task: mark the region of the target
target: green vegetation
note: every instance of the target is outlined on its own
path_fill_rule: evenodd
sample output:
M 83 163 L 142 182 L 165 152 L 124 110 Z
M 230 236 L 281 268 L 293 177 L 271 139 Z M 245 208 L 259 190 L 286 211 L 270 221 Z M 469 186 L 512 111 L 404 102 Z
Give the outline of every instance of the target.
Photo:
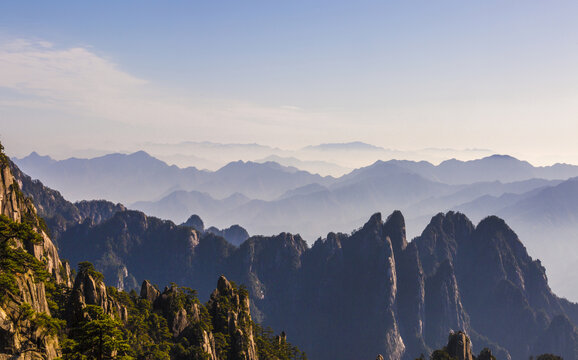
M 9 161 L 7 156 L 5 155 L 4 151 L 4 147 L 0 142 L 0 167 L 7 166 L 9 165 Z
M 454 357 L 450 356 L 448 352 L 444 349 L 440 350 L 435 350 L 430 357 L 431 360 L 458 360 Z
M 140 299 L 136 292 L 128 293 L 120 291 L 113 287 L 108 287 L 106 292 L 122 306 L 126 307 L 128 314 L 128 319 L 124 325 L 128 335 L 127 339 L 130 346 L 133 350 L 133 356 L 138 359 L 170 359 L 169 355 L 172 344 L 172 337 L 167 324 L 167 320 L 159 314 L 153 311 L 152 306 L 146 299 Z
M 87 273 L 94 279 L 98 282 L 103 282 L 104 278 L 103 274 L 97 271 L 92 263 L 86 261 L 84 262 L 80 262 L 78 265 L 79 273 Z
M 62 352 L 63 354 L 62 359 L 66 360 L 81 359 L 118 359 L 127 360 L 134 359 L 133 352 L 127 339 L 128 333 L 121 322 L 104 313 L 100 306 L 89 305 L 85 308 L 86 318 L 75 328 L 71 329 L 69 338 L 64 341 Z
M 51 278 L 44 264 L 22 248 L 22 244 L 29 244 L 33 245 L 41 242 L 42 238 L 29 224 L 14 222 L 4 215 L 0 215 L 0 304 L 4 304 L 10 296 L 15 296 L 19 295 L 19 291 L 17 283 L 16 276 L 30 272 L 34 278 L 36 282 L 41 282 L 50 281 Z M 21 243 L 17 243 L 17 238 Z
M 258 350 L 259 359 L 301 360 L 306 360 L 307 358 L 305 353 L 299 350 L 299 348 L 287 342 L 285 333 L 281 333 L 279 336 L 275 336 L 271 328 L 264 328 L 260 325 L 254 322 L 255 339 Z
M 563 360 L 563 358 L 562 357 L 551 354 L 542 354 L 537 357 L 536 360 Z
M 43 347 L 45 343 L 44 340 L 48 337 L 52 337 L 58 334 L 65 326 L 65 321 L 51 317 L 49 314 L 36 312 L 29 303 L 25 302 L 19 305 L 18 309 L 9 315 L 11 320 L 18 328 L 22 329 L 21 333 L 21 345 L 23 352 L 28 351 L 41 351 L 45 350 Z
M 223 360 L 236 358 L 232 351 L 232 341 L 227 318 L 229 311 L 238 311 L 236 302 L 229 296 L 221 296 L 217 299 L 219 312 L 211 316 L 208 307 L 200 302 L 194 289 L 172 285 L 167 309 L 155 310 L 150 302 L 140 298 L 136 292 L 127 293 L 112 287 L 107 288 L 108 296 L 122 308 L 126 309 L 126 315 L 122 319 L 104 312 L 100 306 L 86 305 L 84 320 L 74 324 L 68 315 L 71 289 L 63 284 L 58 284 L 46 270 L 46 265 L 25 250 L 21 244 L 39 244 L 43 239 L 30 223 L 17 223 L 4 216 L 0 216 L 0 291 L 2 304 L 9 298 L 15 300 L 19 294 L 17 278 L 29 274 L 38 282 L 44 282 L 50 314 L 35 312 L 29 304 L 23 303 L 13 315 L 12 321 L 21 330 L 23 350 L 43 351 L 48 337 L 58 336 L 63 360 L 81 359 L 86 360 L 117 359 L 127 360 L 180 359 L 209 360 L 209 355 L 203 348 L 208 336 L 213 335 L 217 356 Z M 275 337 L 272 331 L 254 323 L 248 313 L 243 312 L 239 314 L 237 326 L 245 333 L 253 330 L 259 359 L 304 360 L 307 356 L 296 347 L 287 342 L 284 334 Z M 188 325 L 176 338 L 171 334 L 167 319 L 174 318 L 184 308 L 187 312 Z M 103 282 L 103 276 L 90 262 L 83 262 L 78 265 L 79 273 L 87 273 L 97 281 Z M 234 293 L 242 302 L 249 297 L 247 289 L 231 282 Z M 220 331 L 213 331 L 216 323 L 221 324 Z

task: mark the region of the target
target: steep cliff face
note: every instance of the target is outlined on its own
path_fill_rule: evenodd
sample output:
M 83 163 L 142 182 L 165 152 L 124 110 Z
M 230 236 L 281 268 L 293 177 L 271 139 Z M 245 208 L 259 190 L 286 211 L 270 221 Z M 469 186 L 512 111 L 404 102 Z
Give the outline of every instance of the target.
M 398 280 L 399 284 L 397 305 L 401 334 L 407 349 L 405 358 L 411 358 L 417 354 L 427 354 L 431 351 L 425 341 L 426 299 L 426 286 L 425 275 L 422 268 L 416 244 L 413 242 L 408 245 L 406 250 L 399 256 L 399 260 L 395 263 L 398 265 Z M 427 325 L 432 323 L 429 319 Z
M 425 337 L 428 344 L 433 347 L 437 348 L 443 345 L 447 333 L 449 329 L 460 329 L 466 331 L 470 331 L 469 318 L 462 306 L 460 292 L 453 268 L 448 258 L 447 259 L 438 266 L 435 274 L 426 280 L 425 315 L 426 322 L 425 327 Z
M 398 290 L 398 278 L 395 254 L 391 238 L 402 239 L 400 235 L 403 229 L 392 225 L 388 221 L 384 224 L 380 214 L 374 214 L 364 226 L 352 235 L 330 233 L 326 239 L 317 241 L 313 247 L 303 255 L 302 266 L 299 270 L 299 286 L 293 296 L 297 298 L 298 307 L 301 311 L 300 316 L 289 321 L 290 333 L 299 334 L 299 339 L 313 358 L 342 358 L 369 357 L 377 349 L 388 359 L 399 359 L 404 351 L 405 345 L 401 335 L 397 312 Z M 390 217 L 391 221 L 400 223 L 396 217 Z M 315 321 L 300 320 L 301 317 Z M 325 334 L 321 339 L 317 334 Z
M 24 197 L 20 189 L 20 185 L 13 176 L 7 158 L 0 149 L 0 222 L 0 275 L 2 279 L 0 294 L 0 358 L 5 359 L 11 358 L 32 359 L 38 358 L 53 359 L 57 357 L 58 341 L 52 330 L 44 320 L 44 316 L 50 316 L 50 310 L 45 283 L 60 284 L 65 286 L 70 284 L 70 272 L 68 267 L 61 262 L 56 248 L 47 235 L 45 226 L 37 216 L 35 207 L 30 199 Z

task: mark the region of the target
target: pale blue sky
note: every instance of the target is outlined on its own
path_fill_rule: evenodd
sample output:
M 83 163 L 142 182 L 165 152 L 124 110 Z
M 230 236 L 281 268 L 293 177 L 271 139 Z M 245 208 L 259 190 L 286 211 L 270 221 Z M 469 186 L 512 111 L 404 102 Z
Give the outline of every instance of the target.
M 578 66 L 578 3 L 571 1 L 354 1 L 269 1 L 118 1 L 98 2 L 66 1 L 16 1 L 0 3 L 0 139 L 12 153 L 20 156 L 33 150 L 74 155 L 74 151 L 87 148 L 112 151 L 131 151 L 146 142 L 212 141 L 221 142 L 256 142 L 291 149 L 311 144 L 360 140 L 389 148 L 409 150 L 429 147 L 452 148 L 487 148 L 539 163 L 578 162 Z

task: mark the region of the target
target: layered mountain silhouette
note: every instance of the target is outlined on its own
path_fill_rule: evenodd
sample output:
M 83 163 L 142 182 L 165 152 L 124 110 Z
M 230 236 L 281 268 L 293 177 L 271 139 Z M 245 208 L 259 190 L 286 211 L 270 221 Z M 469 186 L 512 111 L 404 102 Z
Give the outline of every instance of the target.
M 274 328 L 293 334 L 293 340 L 313 359 L 350 358 L 372 358 L 379 352 L 386 359 L 412 359 L 444 345 L 450 330 L 464 330 L 471 337 L 476 353 L 488 346 L 499 359 L 522 359 L 538 353 L 554 353 L 569 359 L 576 358 L 577 341 L 578 305 L 556 296 L 549 287 L 545 270 L 540 261 L 531 258 L 513 230 L 501 219 L 495 216 L 486 217 L 476 226 L 465 215 L 455 212 L 441 213 L 433 217 L 420 236 L 408 243 L 404 216 L 397 210 L 384 219 L 378 212 L 352 233 L 330 233 L 310 246 L 298 235 L 283 233 L 273 236 L 252 236 L 236 247 L 217 234 L 206 230 L 200 216 L 193 217 L 185 224 L 179 225 L 110 204 L 90 209 L 105 209 L 101 217 L 96 210 L 83 213 L 84 219 L 66 216 L 63 222 L 48 222 L 55 227 L 62 256 L 73 261 L 92 261 L 111 284 L 130 288 L 144 278 L 158 284 L 174 282 L 197 289 L 200 295 L 210 293 L 216 277 L 222 275 L 247 287 L 251 300 L 251 313 L 254 318 Z M 59 214 L 59 208 L 79 207 L 55 196 L 44 196 L 44 189 L 21 173 L 22 191 L 33 197 L 39 209 L 50 209 Z
M 572 188 L 572 180 L 562 186 L 563 181 L 578 175 L 578 167 L 564 164 L 542 167 L 537 167 L 509 156 L 495 155 L 472 161 L 449 160 L 436 165 L 423 161 L 379 161 L 338 178 L 323 177 L 274 163 L 234 162 L 214 172 L 170 166 L 142 152 L 127 155 L 115 154 L 93 159 L 71 159 L 59 161 L 33 154 L 16 162 L 34 177 L 61 191 L 69 199 L 104 199 L 124 202 L 127 207 L 178 223 L 184 223 L 191 214 L 197 214 L 207 223 L 222 229 L 238 223 L 251 234 L 277 234 L 283 231 L 298 233 L 309 243 L 330 231 L 349 232 L 363 222 L 366 214 L 400 208 L 410 225 L 407 230 L 409 239 L 417 236 L 437 212 L 453 210 L 465 213 L 476 222 L 490 214 L 499 215 L 517 230 L 534 256 L 538 255 L 548 267 L 553 289 L 564 295 L 578 300 L 578 290 L 564 285 L 568 281 L 578 281 L 571 269 L 578 267 L 578 253 L 574 242 L 578 237 L 575 206 L 576 193 Z M 336 144 L 338 148 L 351 146 L 371 149 L 362 144 Z M 565 262 L 556 261 L 561 256 L 568 258 Z
M 221 199 L 236 193 L 241 193 L 252 198 L 269 199 L 274 198 L 293 188 L 312 183 L 324 183 L 330 180 L 292 167 L 285 167 L 273 162 L 260 163 L 239 161 L 230 163 L 215 172 L 204 171 L 191 167 L 182 169 L 175 166 L 170 166 L 142 151 L 130 154 L 113 154 L 91 159 L 70 159 L 59 161 L 34 153 L 23 159 L 14 161 L 23 171 L 35 178 L 40 179 L 50 187 L 61 190 L 66 197 L 73 200 L 94 199 L 105 199 L 125 203 L 146 200 L 155 200 L 174 191 L 193 190 L 209 193 L 213 197 Z

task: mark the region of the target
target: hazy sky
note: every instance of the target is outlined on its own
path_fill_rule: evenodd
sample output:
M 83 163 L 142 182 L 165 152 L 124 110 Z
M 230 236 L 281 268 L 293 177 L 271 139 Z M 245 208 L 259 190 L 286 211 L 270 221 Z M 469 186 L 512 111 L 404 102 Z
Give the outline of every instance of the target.
M 318 143 L 360 141 L 402 150 L 426 148 L 488 148 L 499 153 L 507 153 L 537 164 L 560 162 L 578 163 L 578 3 L 574 1 L 305 1 L 74 1 L 3 1 L 0 5 L 0 139 L 12 155 L 22 156 L 35 149 L 43 153 L 73 156 L 78 150 L 133 151 L 150 142 L 208 141 L 263 144 L 291 149 Z

